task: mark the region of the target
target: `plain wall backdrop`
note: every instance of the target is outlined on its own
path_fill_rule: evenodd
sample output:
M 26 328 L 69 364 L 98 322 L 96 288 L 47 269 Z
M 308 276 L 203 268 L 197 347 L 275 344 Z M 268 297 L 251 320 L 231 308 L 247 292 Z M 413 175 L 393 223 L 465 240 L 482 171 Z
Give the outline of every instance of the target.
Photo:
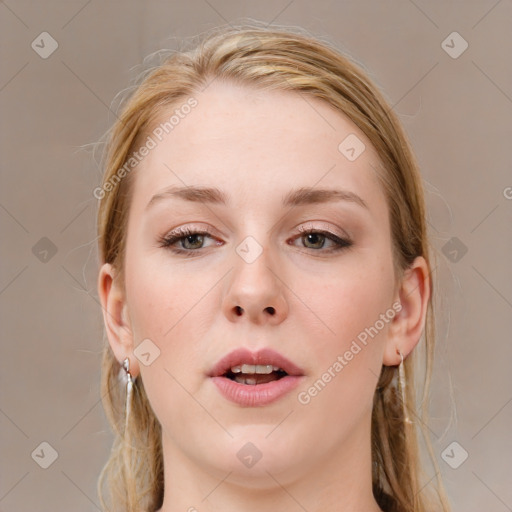
M 97 202 L 92 192 L 100 183 L 101 173 L 90 147 L 115 120 L 115 96 L 131 84 L 145 56 L 162 48 L 178 48 L 182 37 L 188 38 L 216 26 L 251 18 L 271 24 L 299 26 L 331 41 L 361 63 L 392 104 L 404 124 L 420 164 L 426 188 L 432 241 L 440 256 L 435 272 L 442 299 L 438 320 L 438 342 L 433 379 L 430 426 L 434 449 L 455 512 L 502 512 L 512 509 L 512 380 L 510 366 L 512 351 L 511 221 L 512 217 L 511 129 L 512 111 L 512 5 L 510 0 L 452 1 L 401 0 L 347 1 L 262 0 L 246 2 L 222 0 L 156 1 L 48 0 L 44 2 L 9 0 L 0 2 L 0 140 L 1 162 L 0 215 L 1 240 L 0 303 L 1 312 L 0 403 L 0 508 L 1 512 L 99 511 L 96 483 L 113 440 L 100 401 L 100 357 L 103 340 L 103 320 L 96 289 L 98 262 L 95 225 Z

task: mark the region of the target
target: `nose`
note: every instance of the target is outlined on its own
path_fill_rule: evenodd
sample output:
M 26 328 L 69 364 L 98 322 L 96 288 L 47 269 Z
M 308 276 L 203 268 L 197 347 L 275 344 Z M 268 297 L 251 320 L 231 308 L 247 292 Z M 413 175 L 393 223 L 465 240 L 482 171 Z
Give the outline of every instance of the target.
M 276 261 L 272 261 L 270 255 L 266 249 L 253 261 L 245 259 L 237 254 L 234 258 L 234 267 L 229 280 L 228 288 L 225 295 L 223 307 L 224 313 L 230 321 L 235 322 L 245 321 L 260 325 L 267 323 L 278 324 L 284 320 L 288 313 L 288 303 L 285 297 L 287 288 L 283 271 L 279 271 L 279 266 Z

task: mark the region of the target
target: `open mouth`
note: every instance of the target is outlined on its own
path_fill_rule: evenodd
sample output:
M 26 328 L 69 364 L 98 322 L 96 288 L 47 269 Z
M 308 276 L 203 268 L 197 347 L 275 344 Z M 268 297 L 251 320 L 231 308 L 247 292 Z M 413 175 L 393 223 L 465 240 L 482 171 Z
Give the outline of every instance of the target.
M 288 375 L 288 373 L 282 369 L 270 366 L 267 366 L 264 371 L 255 371 L 250 368 L 242 368 L 245 366 L 253 366 L 251 365 L 242 365 L 242 367 L 238 367 L 232 368 L 225 372 L 222 376 L 240 384 L 251 385 L 265 384 L 266 383 L 279 380 Z
M 226 355 L 216 363 L 207 375 L 212 379 L 215 386 L 226 399 L 242 407 L 261 407 L 266 406 L 285 396 L 298 386 L 305 377 L 303 370 L 284 356 L 269 348 L 263 348 L 256 352 L 251 352 L 246 348 L 240 347 Z

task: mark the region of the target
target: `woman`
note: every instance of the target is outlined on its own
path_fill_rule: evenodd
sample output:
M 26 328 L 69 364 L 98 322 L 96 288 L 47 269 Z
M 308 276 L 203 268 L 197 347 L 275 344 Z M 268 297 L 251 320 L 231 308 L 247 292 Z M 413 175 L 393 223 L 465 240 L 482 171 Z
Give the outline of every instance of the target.
M 103 183 L 94 193 L 100 200 L 98 218 L 101 265 L 98 284 L 108 339 L 104 352 L 102 383 L 105 410 L 117 438 L 98 485 L 104 510 L 117 511 L 350 511 L 449 511 L 437 470 L 436 501 L 428 501 L 427 492 L 436 480 L 422 472 L 416 430 L 422 430 L 436 468 L 426 429 L 426 411 L 416 409 L 413 367 L 421 349 L 425 354 L 427 394 L 433 352 L 432 279 L 421 178 L 406 135 L 392 109 L 359 66 L 330 46 L 298 31 L 248 26 L 212 31 L 191 51 L 175 53 L 147 74 L 130 97 L 110 133 Z

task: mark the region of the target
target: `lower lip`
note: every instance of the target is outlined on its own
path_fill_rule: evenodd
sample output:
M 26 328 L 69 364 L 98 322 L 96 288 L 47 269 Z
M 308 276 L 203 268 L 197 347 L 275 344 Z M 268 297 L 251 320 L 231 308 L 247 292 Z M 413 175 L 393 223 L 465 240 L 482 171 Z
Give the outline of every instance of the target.
M 255 407 L 264 406 L 274 402 L 285 395 L 298 386 L 304 376 L 289 376 L 289 375 L 277 380 L 262 384 L 252 385 L 241 384 L 226 377 L 217 376 L 211 378 L 223 396 L 227 399 L 235 403 L 245 407 Z

